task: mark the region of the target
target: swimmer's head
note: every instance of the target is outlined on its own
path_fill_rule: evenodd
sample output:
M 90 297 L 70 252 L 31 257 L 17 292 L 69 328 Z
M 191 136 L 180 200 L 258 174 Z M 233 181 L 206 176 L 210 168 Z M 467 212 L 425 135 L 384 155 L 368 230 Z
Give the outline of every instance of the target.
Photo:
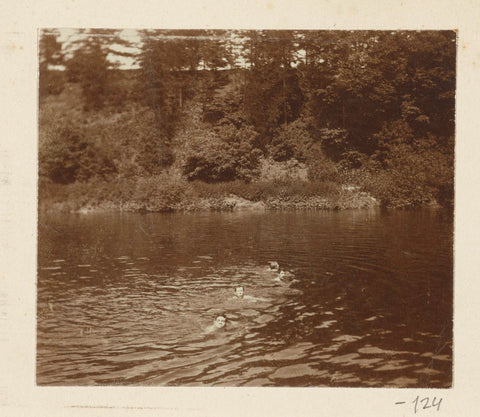
M 275 261 L 270 261 L 268 262 L 270 270 L 277 271 L 279 268 L 279 263 Z
M 222 314 L 220 315 L 218 315 L 215 319 L 213 325 L 216 328 L 224 328 L 226 324 L 226 316 Z
M 237 298 L 243 298 L 244 294 L 244 287 L 242 286 L 237 286 L 234 291 L 234 296 Z

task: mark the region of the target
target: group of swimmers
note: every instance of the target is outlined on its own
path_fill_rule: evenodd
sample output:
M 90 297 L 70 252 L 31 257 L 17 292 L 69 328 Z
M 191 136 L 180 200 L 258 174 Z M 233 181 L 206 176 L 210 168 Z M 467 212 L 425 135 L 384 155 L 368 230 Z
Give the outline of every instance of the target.
M 274 279 L 274 281 L 279 282 L 283 282 L 285 278 L 289 277 L 291 274 L 281 269 L 278 262 L 274 261 L 268 261 L 268 269 L 269 271 L 277 273 L 277 275 Z M 245 295 L 245 291 L 243 286 L 236 286 L 234 290 L 234 294 L 232 298 L 236 300 L 246 300 L 254 302 L 259 301 L 267 301 L 269 300 L 259 297 L 254 297 L 249 295 Z M 220 314 L 216 316 L 212 325 L 208 327 L 206 331 L 209 333 L 219 329 L 225 328 L 227 322 L 227 318 L 225 314 Z

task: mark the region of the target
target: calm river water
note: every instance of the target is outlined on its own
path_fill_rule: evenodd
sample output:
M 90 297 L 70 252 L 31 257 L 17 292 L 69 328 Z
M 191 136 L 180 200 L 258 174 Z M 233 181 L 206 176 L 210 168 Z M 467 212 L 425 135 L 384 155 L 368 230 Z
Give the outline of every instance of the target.
M 41 215 L 39 221 L 37 332 L 37 383 L 41 385 L 165 385 L 427 387 L 449 387 L 452 382 L 453 252 L 453 215 L 440 210 L 402 211 L 363 210 L 336 212 L 255 212 L 168 214 L 141 214 L 119 213 L 76 215 L 69 214 Z M 278 274 L 267 270 L 267 262 L 275 260 L 293 274 L 283 282 L 274 281 Z M 212 333 L 205 332 L 218 313 L 226 313 L 227 327 Z M 246 295 L 256 298 L 239 300 L 232 297 L 235 285 L 244 285 Z

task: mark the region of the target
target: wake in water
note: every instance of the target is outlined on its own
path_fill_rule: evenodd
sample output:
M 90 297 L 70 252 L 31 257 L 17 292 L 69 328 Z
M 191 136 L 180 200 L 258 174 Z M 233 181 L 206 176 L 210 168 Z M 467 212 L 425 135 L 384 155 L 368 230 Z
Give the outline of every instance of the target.
M 256 325 L 264 325 L 276 317 L 270 313 L 278 310 L 278 306 L 285 302 L 289 294 L 300 293 L 290 287 L 293 281 L 293 274 L 279 270 L 278 263 L 275 262 L 276 268 L 272 268 L 272 262 L 268 268 L 260 267 L 251 267 L 246 270 L 236 267 L 240 271 L 235 277 L 235 285 L 228 289 L 220 289 L 206 293 L 189 306 L 194 309 L 198 306 L 199 301 L 206 312 L 212 314 L 213 323 L 206 328 L 205 333 L 209 334 L 215 332 L 248 329 Z M 230 297 L 227 291 L 232 291 Z
M 191 294 L 190 302 L 168 299 L 170 305 L 168 317 L 164 317 L 164 323 L 168 325 L 163 335 L 167 337 L 159 348 L 167 350 L 173 354 L 172 359 L 162 360 L 161 372 L 142 381 L 149 384 L 187 385 L 195 382 L 197 378 L 207 381 L 214 376 L 219 363 L 226 361 L 248 360 L 248 356 L 239 354 L 245 345 L 249 345 L 259 335 L 259 331 L 273 321 L 281 316 L 281 307 L 288 301 L 290 296 L 301 292 L 290 287 L 291 281 L 284 280 L 280 282 L 276 279 L 279 273 L 268 268 L 255 266 L 242 267 L 233 266 L 215 274 L 217 278 L 213 279 L 213 274 L 208 276 L 208 284 L 230 277 L 229 283 L 233 281 L 235 285 L 226 285 L 219 289 L 214 285 L 208 285 L 207 291 L 196 297 Z M 172 337 L 172 330 L 176 336 Z

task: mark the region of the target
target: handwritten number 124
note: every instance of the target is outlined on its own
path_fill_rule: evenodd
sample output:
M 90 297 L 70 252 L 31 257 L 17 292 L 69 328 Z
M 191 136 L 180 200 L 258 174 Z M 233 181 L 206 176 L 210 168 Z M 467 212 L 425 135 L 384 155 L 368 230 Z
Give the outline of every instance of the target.
M 433 397 L 433 399 L 430 403 L 430 399 L 431 398 L 427 397 L 421 399 L 418 395 L 412 402 L 414 405 L 414 411 L 416 414 L 418 410 L 423 409 L 434 408 L 436 407 L 438 412 L 440 410 L 440 406 L 442 401 L 442 397 L 437 401 L 437 397 Z

